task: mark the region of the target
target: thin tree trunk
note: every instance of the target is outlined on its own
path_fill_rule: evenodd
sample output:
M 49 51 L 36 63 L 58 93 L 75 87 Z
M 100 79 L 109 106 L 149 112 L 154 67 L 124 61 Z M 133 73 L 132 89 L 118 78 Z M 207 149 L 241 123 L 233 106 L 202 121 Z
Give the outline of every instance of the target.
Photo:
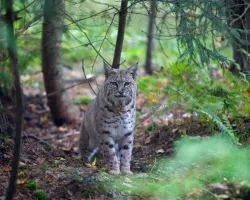
M 44 81 L 46 93 L 49 94 L 54 92 L 63 90 L 63 81 L 61 72 L 62 68 L 61 57 L 61 40 L 63 32 L 63 24 L 65 4 L 65 0 L 45 0 L 44 11 L 43 31 L 42 36 L 42 65 Z M 71 122 L 76 120 L 79 116 L 79 110 L 75 106 L 71 105 L 68 97 L 65 93 L 59 92 L 54 95 L 48 97 L 48 103 L 53 118 L 56 125 L 61 125 L 65 122 Z
M 12 167 L 11 174 L 8 187 L 6 194 L 6 200 L 12 200 L 15 192 L 16 190 L 16 183 L 18 171 L 20 155 L 21 142 L 23 127 L 23 111 L 24 109 L 23 96 L 18 67 L 18 63 L 17 52 L 16 43 L 14 35 L 13 21 L 16 20 L 12 18 L 13 14 L 13 7 L 12 9 L 13 1 L 11 0 L 5 0 L 6 12 L 7 43 L 9 55 L 11 70 L 12 73 L 15 90 L 16 106 L 16 119 L 15 136 L 15 143 L 13 151 L 12 163 L 11 165 Z
M 247 53 L 249 55 L 244 54 L 244 59 L 243 72 L 248 73 L 250 73 L 250 8 L 248 7 L 250 4 L 250 0 L 246 0 L 245 3 L 246 3 L 245 8 L 246 9 L 247 9 L 245 14 L 244 21 L 244 27 L 246 31 L 243 37 L 244 37 L 244 40 L 246 40 L 245 44 L 246 44 L 244 49 Z
M 112 66 L 112 68 L 114 68 L 118 69 L 120 65 L 121 52 L 122 52 L 124 36 L 126 24 L 127 13 L 127 9 L 128 1 L 126 0 L 121 0 L 121 6 L 119 14 L 118 35 L 117 33 L 117 36 L 116 43 L 114 55 Z
M 240 29 L 246 32 L 241 32 L 239 38 L 233 38 L 233 44 L 232 42 L 233 52 L 233 57 L 236 63 L 239 65 L 240 69 L 237 69 L 236 65 L 234 63 L 230 66 L 230 70 L 237 75 L 239 71 L 249 73 L 250 71 L 250 59 L 248 54 L 250 54 L 250 33 L 249 35 L 250 27 L 250 8 L 248 8 L 248 6 L 250 2 L 249 0 L 233 0 L 231 5 L 229 17 L 228 22 L 229 26 L 234 29 Z M 242 52 L 243 49 L 246 53 Z
M 151 0 L 150 3 L 150 9 L 149 20 L 147 36 L 147 43 L 146 56 L 146 60 L 144 68 L 146 73 L 150 75 L 154 74 L 153 73 L 152 62 L 153 42 L 154 26 L 155 23 L 156 13 L 157 0 Z

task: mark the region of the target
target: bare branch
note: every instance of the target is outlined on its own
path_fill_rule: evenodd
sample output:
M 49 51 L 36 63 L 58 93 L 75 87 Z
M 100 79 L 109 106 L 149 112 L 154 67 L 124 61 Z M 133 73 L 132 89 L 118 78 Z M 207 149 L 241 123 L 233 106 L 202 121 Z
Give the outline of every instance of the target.
M 113 18 L 112 18 L 109 26 L 106 32 L 101 44 L 99 50 L 99 54 L 100 52 L 105 40 L 106 40 L 108 33 L 113 23 L 114 19 L 117 14 L 116 12 L 113 16 Z M 98 54 L 97 54 L 93 63 L 92 68 L 92 72 L 93 70 L 93 68 L 98 56 Z
M 44 99 L 46 98 L 54 95 L 61 92 L 64 92 L 72 88 L 80 85 L 83 84 L 90 82 L 95 80 L 95 76 L 94 75 L 93 77 L 83 80 L 78 83 L 72 85 L 68 87 L 62 88 L 64 89 L 58 90 L 56 91 L 43 96 L 39 98 L 35 99 L 31 101 L 30 101 L 24 105 L 25 107 L 31 104 L 33 104 L 39 102 Z M 0 108 L 0 110 L 1 112 L 5 112 L 9 110 L 15 109 L 17 107 L 15 106 L 11 106 L 7 108 Z
M 67 91 L 67 90 L 79 85 L 90 82 L 90 81 L 94 81 L 95 79 L 94 75 L 93 77 L 89 78 L 84 80 L 79 83 L 72 85 L 68 87 L 63 88 L 60 90 L 58 90 L 56 91 L 43 96 L 37 99 L 35 99 L 31 101 L 24 105 L 26 106 L 30 104 L 33 104 L 37 102 L 41 101 L 41 100 L 54 95 L 58 93 L 61 93 Z
M 82 59 L 82 69 L 85 77 L 87 80 L 87 78 L 84 68 L 84 61 Z M 96 96 L 97 94 L 92 87 L 89 81 L 88 84 L 91 89 Z
M 69 18 L 71 22 L 72 23 L 70 23 L 64 26 L 69 26 L 73 24 L 76 24 L 78 22 L 91 18 L 99 15 L 103 13 L 111 10 L 114 9 L 113 7 L 111 8 L 109 8 L 105 10 L 99 12 L 87 17 L 81 19 L 75 20 L 73 20 L 73 18 L 65 13 Z
M 90 46 L 94 49 L 94 50 L 102 59 L 103 60 L 108 63 L 104 57 L 103 57 L 92 43 L 87 34 L 87 33 L 82 30 L 82 29 L 69 14 L 62 10 L 65 14 L 72 22 L 73 23 L 78 27 L 80 31 L 84 34 L 88 41 Z
M 27 8 L 33 4 L 36 0 L 33 1 L 29 4 L 26 6 L 24 6 L 21 10 L 17 11 L 20 12 L 27 9 Z
M 22 34 L 34 23 L 40 19 L 40 18 L 44 15 L 40 14 L 36 16 L 31 20 L 23 25 L 23 27 L 17 32 L 15 37 L 17 38 L 18 37 Z

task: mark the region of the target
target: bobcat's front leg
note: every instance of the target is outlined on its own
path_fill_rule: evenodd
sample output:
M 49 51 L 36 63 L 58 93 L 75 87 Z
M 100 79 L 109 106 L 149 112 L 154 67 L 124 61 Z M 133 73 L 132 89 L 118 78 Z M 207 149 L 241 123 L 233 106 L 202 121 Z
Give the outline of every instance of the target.
M 116 151 L 115 144 L 115 143 L 112 137 L 111 137 L 107 134 L 105 134 L 101 136 L 101 149 L 104 154 L 108 168 L 109 173 L 114 174 L 119 174 L 120 172 L 120 167 L 119 162 Z
M 119 149 L 120 163 L 120 169 L 122 173 L 131 174 L 132 174 L 131 170 L 130 169 L 130 163 L 132 154 L 133 144 L 134 136 L 132 132 L 128 133 L 127 133 L 121 141 L 119 145 Z

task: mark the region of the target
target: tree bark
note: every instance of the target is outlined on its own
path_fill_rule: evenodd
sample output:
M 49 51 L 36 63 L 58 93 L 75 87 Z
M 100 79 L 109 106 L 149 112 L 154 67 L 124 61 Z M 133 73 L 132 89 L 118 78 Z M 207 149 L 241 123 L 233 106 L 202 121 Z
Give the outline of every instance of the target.
M 127 13 L 127 9 L 128 1 L 126 0 L 121 0 L 121 7 L 119 13 L 118 31 L 117 36 L 115 49 L 113 61 L 112 66 L 112 68 L 114 68 L 118 69 L 120 65 L 121 52 L 122 52 L 124 36 L 126 24 Z
M 15 90 L 16 108 L 16 116 L 15 139 L 15 143 L 13 151 L 12 163 L 11 165 L 12 167 L 11 174 L 8 187 L 6 194 L 6 200 L 12 200 L 15 192 L 16 190 L 16 183 L 18 171 L 20 155 L 21 141 L 23 129 L 23 113 L 24 107 L 22 87 L 21 86 L 18 65 L 17 50 L 15 38 L 14 33 L 14 28 L 13 23 L 15 19 L 11 16 L 13 16 L 13 1 L 11 0 L 5 0 L 6 12 L 6 17 L 7 43 L 9 55 L 11 71 L 12 73 Z
M 153 74 L 152 61 L 153 43 L 154 26 L 156 14 L 156 10 L 157 2 L 156 0 L 151 0 L 150 3 L 149 24 L 148 22 L 147 42 L 146 57 L 146 61 L 144 67 L 146 74 L 152 75 Z
M 63 82 L 61 70 L 62 69 L 61 52 L 61 40 L 63 32 L 63 24 L 65 5 L 65 0 L 45 0 L 44 11 L 44 16 L 42 38 L 42 65 L 43 75 L 46 93 L 48 94 L 52 93 L 56 91 L 63 91 Z M 75 106 L 71 105 L 68 97 L 65 93 L 59 92 L 54 95 L 48 97 L 48 103 L 55 125 L 61 125 L 66 122 L 71 122 L 76 120 L 79 116 L 79 110 Z
M 237 69 L 237 65 L 233 64 L 229 67 L 232 72 L 237 74 L 240 71 L 245 73 L 249 73 L 250 71 L 250 59 L 248 54 L 250 54 L 250 32 L 249 34 L 250 28 L 250 9 L 248 6 L 250 2 L 249 0 L 234 0 L 232 3 L 230 10 L 228 23 L 230 27 L 234 29 L 238 29 L 242 30 L 242 31 L 239 38 L 234 37 L 232 45 L 233 49 L 233 57 L 236 63 L 239 65 L 240 69 Z M 242 51 L 243 49 L 245 53 Z

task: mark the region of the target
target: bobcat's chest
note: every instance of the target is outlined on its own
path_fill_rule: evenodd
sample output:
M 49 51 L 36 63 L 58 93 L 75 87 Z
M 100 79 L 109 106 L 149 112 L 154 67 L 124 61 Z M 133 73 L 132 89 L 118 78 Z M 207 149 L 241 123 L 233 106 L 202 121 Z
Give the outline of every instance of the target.
M 101 125 L 102 129 L 101 132 L 109 132 L 111 137 L 116 141 L 117 141 L 121 140 L 124 136 L 130 132 L 133 132 L 135 119 L 134 118 L 134 114 L 130 112 L 127 112 L 116 116 L 114 116 L 111 118 L 104 118 L 104 119 Z

